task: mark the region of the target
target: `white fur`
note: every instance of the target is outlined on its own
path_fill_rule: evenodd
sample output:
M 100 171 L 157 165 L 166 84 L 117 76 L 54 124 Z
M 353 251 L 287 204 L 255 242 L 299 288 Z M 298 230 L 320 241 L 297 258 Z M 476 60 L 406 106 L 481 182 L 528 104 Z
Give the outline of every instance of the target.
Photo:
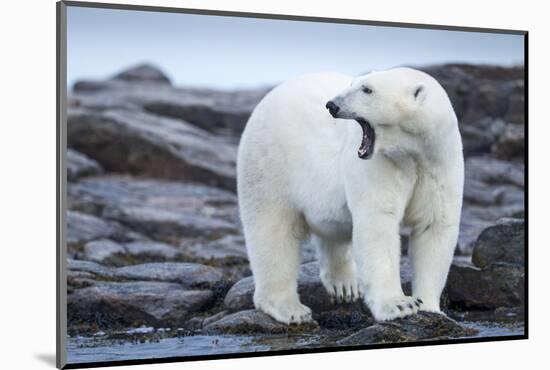
M 376 320 L 388 320 L 416 313 L 418 309 L 439 312 L 439 302 L 457 240 L 463 189 L 463 155 L 456 117 L 446 93 L 434 79 L 422 72 L 406 68 L 399 68 L 354 78 L 338 74 L 313 74 L 293 79 L 275 88 L 256 107 L 242 136 L 238 158 L 238 194 L 247 247 L 255 282 L 254 305 L 281 322 L 296 323 L 311 320 L 311 310 L 300 303 L 297 291 L 300 244 L 311 236 L 319 247 L 321 279 L 329 294 L 338 300 L 351 301 L 362 296 Z M 350 119 L 333 119 L 324 106 L 330 99 L 339 102 L 343 115 L 366 118 L 375 129 L 376 137 L 373 157 L 366 160 L 358 158 L 357 151 L 361 142 L 362 132 L 358 123 Z M 410 254 L 414 271 L 412 298 L 403 295 L 399 274 L 400 245 L 399 230 L 400 223 L 411 225 Z M 365 85 L 373 90 L 372 95 L 362 92 Z

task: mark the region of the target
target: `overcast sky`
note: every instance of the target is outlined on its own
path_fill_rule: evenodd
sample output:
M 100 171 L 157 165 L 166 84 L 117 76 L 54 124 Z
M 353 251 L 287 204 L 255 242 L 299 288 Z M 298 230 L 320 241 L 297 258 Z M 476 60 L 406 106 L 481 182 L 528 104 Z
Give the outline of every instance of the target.
M 146 62 L 159 66 L 176 85 L 218 87 L 227 89 L 270 85 L 300 74 L 323 71 L 334 71 L 356 75 L 371 70 L 403 65 L 411 66 L 450 62 L 459 62 L 510 65 L 523 64 L 523 36 L 513 35 L 371 26 L 197 15 L 138 11 L 83 8 L 68 6 L 68 86 L 80 79 L 104 79 L 134 64 Z

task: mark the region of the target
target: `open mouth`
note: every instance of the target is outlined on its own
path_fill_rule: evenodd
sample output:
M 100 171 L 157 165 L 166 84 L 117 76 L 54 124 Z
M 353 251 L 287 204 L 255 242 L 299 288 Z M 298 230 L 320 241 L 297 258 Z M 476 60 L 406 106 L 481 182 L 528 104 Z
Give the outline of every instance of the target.
M 361 127 L 363 132 L 362 137 L 361 145 L 358 150 L 358 154 L 359 158 L 364 159 L 369 159 L 372 155 L 374 150 L 375 136 L 375 132 L 374 130 L 368 121 L 362 118 L 357 118 L 356 120 Z

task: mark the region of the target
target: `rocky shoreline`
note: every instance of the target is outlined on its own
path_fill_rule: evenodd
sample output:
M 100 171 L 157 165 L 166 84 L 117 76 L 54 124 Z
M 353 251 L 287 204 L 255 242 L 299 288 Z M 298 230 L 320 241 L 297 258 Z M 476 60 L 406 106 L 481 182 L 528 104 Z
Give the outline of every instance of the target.
M 331 302 L 319 279 L 315 250 L 308 244 L 303 246 L 299 285 L 301 300 L 313 309 L 316 323 L 309 325 L 287 327 L 252 308 L 253 285 L 238 213 L 235 179 L 235 164 L 238 140 L 249 114 L 270 88 L 244 91 L 222 91 L 174 87 L 162 72 L 151 66 L 143 65 L 128 70 L 108 80 L 78 82 L 69 95 L 67 173 L 68 333 L 72 337 L 102 334 L 117 339 L 117 333 L 147 328 L 141 335 L 148 340 L 182 336 L 251 335 L 260 340 L 263 336 L 316 334 L 320 345 L 347 345 L 443 339 L 475 336 L 477 331 L 463 322 L 489 322 L 501 325 L 522 325 L 524 312 L 524 107 L 523 68 L 462 65 L 443 65 L 424 68 L 446 87 L 457 113 L 464 142 L 466 179 L 461 229 L 457 252 L 443 296 L 443 307 L 449 317 L 428 313 L 387 323 L 375 323 L 361 304 L 336 304 Z M 406 254 L 407 230 L 403 230 L 404 250 L 401 270 L 404 289 L 410 291 L 410 268 Z

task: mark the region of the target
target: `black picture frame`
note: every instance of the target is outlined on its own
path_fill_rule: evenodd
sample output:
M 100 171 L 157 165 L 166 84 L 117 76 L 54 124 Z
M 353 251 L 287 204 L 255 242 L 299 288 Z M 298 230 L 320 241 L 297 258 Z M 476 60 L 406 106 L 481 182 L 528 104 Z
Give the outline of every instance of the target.
M 529 198 L 528 189 L 529 185 L 528 166 L 529 147 L 528 138 L 529 124 L 528 115 L 529 87 L 528 38 L 529 32 L 525 30 L 499 29 L 410 23 L 376 21 L 276 14 L 240 12 L 184 8 L 72 1 L 61 1 L 56 3 L 57 22 L 56 105 L 57 134 L 56 153 L 56 194 L 57 206 L 56 219 L 57 237 L 56 266 L 57 270 L 56 277 L 57 304 L 56 315 L 57 330 L 56 337 L 56 366 L 61 369 L 90 368 L 129 365 L 166 363 L 209 360 L 320 353 L 325 352 L 355 351 L 385 348 L 396 348 L 453 344 L 521 340 L 529 338 L 528 277 L 529 273 L 528 252 L 529 218 L 528 202 Z M 525 186 L 524 208 L 525 212 L 525 313 L 525 329 L 523 335 L 455 339 L 451 340 L 431 340 L 416 342 L 360 345 L 306 349 L 278 350 L 277 351 L 188 356 L 182 357 L 158 358 L 71 364 L 66 362 L 67 300 L 66 225 L 67 198 L 66 194 L 67 184 L 66 154 L 67 146 L 66 129 L 67 95 L 67 7 L 78 7 L 102 9 L 130 10 L 148 12 L 162 12 L 217 16 L 332 23 L 409 28 L 520 35 L 524 36 L 524 75 L 525 97 L 524 103 L 525 121 L 525 170 L 524 174 Z

